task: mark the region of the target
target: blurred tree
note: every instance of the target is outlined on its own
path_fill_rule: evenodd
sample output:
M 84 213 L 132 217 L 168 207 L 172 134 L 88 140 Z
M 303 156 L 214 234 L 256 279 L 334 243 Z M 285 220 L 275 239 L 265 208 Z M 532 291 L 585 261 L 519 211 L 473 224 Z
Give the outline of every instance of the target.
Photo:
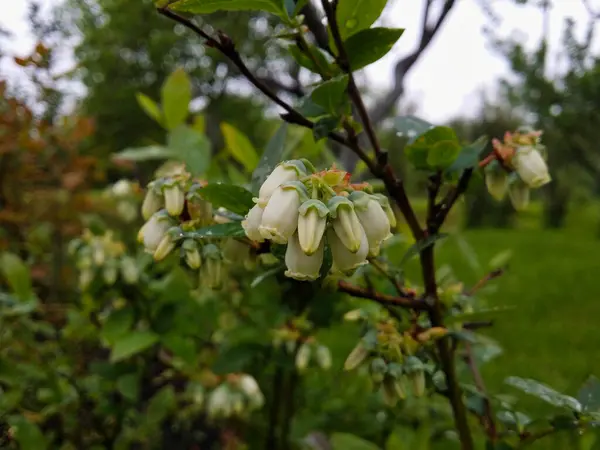
M 600 154 L 596 147 L 600 134 L 598 109 L 600 105 L 600 60 L 593 54 L 592 45 L 596 23 L 600 17 L 600 12 L 593 11 L 587 1 L 582 0 L 589 14 L 587 30 L 582 40 L 576 37 L 576 23 L 571 19 L 566 19 L 561 48 L 558 53 L 558 64 L 550 65 L 548 59 L 549 14 L 552 6 L 548 0 L 538 3 L 543 20 L 543 34 L 537 47 L 532 52 L 525 49 L 521 40 L 515 38 L 501 39 L 488 31 L 496 47 L 509 61 L 516 81 L 503 80 L 504 93 L 514 107 L 518 108 L 531 125 L 544 130 L 544 139 L 549 152 L 553 181 L 545 189 L 545 224 L 550 227 L 559 227 L 563 224 L 568 208 L 569 201 L 577 187 L 585 186 L 597 192 L 600 187 Z M 488 10 L 493 21 L 497 21 L 492 11 Z

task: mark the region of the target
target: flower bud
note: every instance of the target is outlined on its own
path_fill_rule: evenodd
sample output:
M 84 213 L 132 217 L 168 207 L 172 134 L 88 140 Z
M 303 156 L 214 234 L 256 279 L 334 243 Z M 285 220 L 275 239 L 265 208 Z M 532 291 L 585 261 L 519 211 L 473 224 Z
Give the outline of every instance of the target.
M 380 246 L 382 242 L 392 236 L 390 230 L 390 223 L 385 212 L 376 197 L 361 191 L 355 191 L 350 196 L 350 200 L 353 202 L 355 211 L 367 237 L 369 248 L 369 256 L 377 256 L 380 250 Z
M 348 312 L 344 314 L 344 319 L 348 321 L 356 321 L 363 318 L 364 314 L 362 309 L 357 309 L 349 311 Z
M 92 282 L 94 278 L 94 273 L 92 269 L 85 269 L 80 271 L 79 276 L 79 288 L 82 290 L 86 290 Z
M 248 396 L 252 396 L 256 394 L 261 392 L 258 384 L 255 379 L 251 376 L 246 374 L 242 374 L 239 379 L 239 384 L 241 391 Z
M 487 189 L 489 193 L 492 197 L 498 201 L 501 201 L 504 197 L 506 193 L 508 188 L 507 177 L 507 173 L 502 169 L 491 169 L 485 171 L 485 181 Z
M 333 260 L 332 271 L 347 273 L 366 263 L 366 259 L 369 249 L 366 234 L 363 233 L 361 237 L 361 244 L 358 251 L 354 253 L 349 250 L 348 249 L 339 238 L 337 233 L 331 229 L 327 231 L 327 240 L 332 253 Z
M 202 260 L 201 257 L 198 243 L 193 239 L 187 239 L 183 242 L 182 247 L 184 254 L 185 260 L 188 266 L 192 269 L 199 269 L 202 264 Z
M 115 260 L 109 260 L 104 264 L 103 269 L 103 279 L 106 285 L 111 286 L 116 282 L 118 275 L 117 264 Z
M 344 197 L 336 196 L 331 199 L 328 205 L 333 219 L 332 224 L 335 233 L 343 245 L 352 253 L 357 253 L 361 246 L 362 239 L 365 234 L 364 230 L 357 216 L 351 201 Z
M 305 202 L 299 207 L 298 234 L 301 249 L 307 255 L 311 255 L 317 251 L 322 241 L 327 223 L 327 216 L 329 211 L 326 205 L 321 201 L 312 199 Z
M 412 384 L 413 393 L 416 397 L 420 397 L 424 395 L 425 391 L 425 367 L 420 359 L 414 356 L 407 356 L 404 366 L 404 370 Z
M 272 195 L 267 204 L 264 211 L 259 229 L 260 234 L 266 239 L 270 239 L 274 242 L 280 244 L 285 244 L 297 229 L 299 213 L 298 211 L 302 201 L 307 198 L 306 189 L 300 182 L 291 182 L 279 186 Z
M 303 343 L 298 350 L 296 354 L 295 363 L 297 370 L 300 372 L 304 371 L 307 368 L 310 361 L 311 349 L 309 345 L 305 343 Z
M 173 182 L 173 184 L 165 184 L 163 187 L 163 191 L 165 203 L 165 207 L 169 215 L 177 217 L 182 213 L 184 208 L 185 202 L 185 193 L 182 188 L 177 182 Z
M 533 147 L 529 146 L 522 146 L 517 148 L 511 162 L 519 176 L 528 187 L 533 188 L 538 188 L 550 182 L 551 178 L 549 174 L 547 165 L 539 151 Z
M 208 416 L 214 419 L 221 417 L 229 417 L 232 412 L 232 405 L 230 399 L 231 394 L 227 385 L 222 384 L 212 391 L 208 399 L 207 410 Z
M 176 245 L 177 236 L 181 233 L 180 229 L 177 227 L 172 227 L 166 232 L 162 238 L 153 254 L 154 261 L 160 261 L 167 257 L 175 247 Z
M 528 186 L 520 180 L 517 180 L 510 184 L 508 191 L 511 202 L 516 211 L 520 211 L 525 210 L 529 204 L 530 196 L 530 191 Z
M 222 281 L 222 257 L 219 249 L 213 244 L 209 244 L 204 247 L 203 254 L 205 260 L 201 270 L 201 280 L 204 281 L 205 285 L 211 289 L 217 289 L 221 287 Z
M 301 281 L 310 280 L 316 280 L 320 275 L 320 270 L 323 262 L 324 246 L 324 240 L 321 240 L 318 248 L 312 255 L 308 256 L 302 251 L 297 233 L 289 240 L 285 256 L 285 261 L 287 268 L 285 272 L 285 276 Z
M 98 266 L 102 266 L 104 263 L 106 259 L 106 254 L 105 249 L 101 242 L 98 241 L 93 244 L 92 249 L 92 257 L 94 264 Z
M 381 194 L 373 194 L 373 196 L 380 204 L 387 216 L 391 228 L 395 228 L 397 224 L 397 221 L 395 213 L 388 199 L 385 195 Z
M 241 223 L 247 237 L 253 241 L 260 242 L 265 241 L 259 230 L 263 217 L 264 209 L 257 204 L 252 208 L 249 211 L 245 218 Z
M 406 377 L 403 375 L 394 380 L 394 387 L 396 394 L 397 395 L 399 399 L 403 400 L 407 398 Z
M 327 370 L 331 368 L 332 362 L 331 354 L 329 350 L 326 346 L 318 345 L 316 352 L 316 356 L 317 362 L 322 369 Z
M 161 209 L 163 199 L 161 194 L 157 190 L 153 182 L 148 185 L 148 190 L 146 193 L 142 206 L 142 215 L 145 220 L 149 220 L 152 215 Z
M 362 342 L 359 342 L 351 352 L 348 356 L 344 364 L 344 369 L 347 371 L 353 370 L 362 364 L 370 354 L 369 350 L 364 346 Z
M 124 197 L 132 194 L 133 190 L 132 185 L 130 181 L 125 179 L 121 179 L 112 185 L 111 189 L 111 193 L 116 197 Z
M 307 173 L 305 165 L 301 161 L 295 160 L 280 163 L 270 174 L 259 189 L 259 195 L 258 204 L 264 208 L 271 197 L 280 185 L 292 181 L 296 181 Z
M 398 401 L 398 397 L 397 392 L 395 386 L 397 381 L 390 377 L 386 377 L 383 381 L 382 388 L 382 392 L 384 401 L 388 406 L 392 407 L 396 405 Z
M 376 358 L 371 361 L 370 369 L 371 379 L 376 383 L 382 383 L 387 372 L 387 363 L 381 358 Z
M 134 284 L 138 282 L 139 276 L 139 272 L 138 268 L 134 259 L 128 256 L 123 256 L 120 261 L 121 276 L 126 284 Z
M 145 248 L 148 252 L 153 253 L 161 242 L 165 234 L 171 227 L 172 223 L 165 211 L 160 211 L 156 213 L 143 225 L 138 234 L 138 241 L 143 242 Z

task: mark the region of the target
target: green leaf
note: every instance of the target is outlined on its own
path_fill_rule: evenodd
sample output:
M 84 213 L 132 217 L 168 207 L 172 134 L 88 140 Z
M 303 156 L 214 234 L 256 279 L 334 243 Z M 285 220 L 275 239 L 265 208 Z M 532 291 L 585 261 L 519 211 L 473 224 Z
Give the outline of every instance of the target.
M 181 125 L 170 132 L 167 139 L 168 148 L 175 154 L 177 159 L 185 163 L 187 169 L 192 175 L 197 176 L 205 174 L 210 162 L 211 153 L 210 142 L 205 135 L 187 126 Z
M 247 137 L 241 132 L 231 125 L 226 123 L 221 123 L 221 130 L 224 137 L 227 149 L 236 160 L 243 165 L 248 172 L 252 172 L 257 166 L 259 159 L 257 152 Z
M 353 72 L 377 61 L 387 54 L 404 32 L 404 29 L 390 28 L 369 28 L 361 31 L 349 37 L 344 43 L 345 48 L 348 55 L 348 63 Z
M 580 389 L 577 395 L 577 400 L 581 403 L 583 407 L 583 411 L 587 413 L 592 412 L 600 412 L 600 380 L 594 376 L 590 376 L 583 385 Z
M 352 434 L 346 433 L 333 433 L 330 439 L 330 443 L 333 450 L 380 450 L 378 446 L 370 442 L 360 438 Z
M 490 260 L 488 264 L 491 270 L 505 269 L 509 262 L 512 257 L 513 252 L 509 248 L 497 254 Z
M 170 4 L 169 8 L 177 11 L 195 14 L 209 14 L 218 11 L 241 11 L 245 10 L 262 11 L 268 12 L 276 15 L 284 19 L 287 18 L 287 13 L 282 0 L 180 0 Z
M 394 127 L 399 137 L 405 137 L 408 139 L 407 144 L 410 144 L 423 134 L 435 126 L 424 120 L 414 116 L 409 115 L 407 116 L 400 116 L 394 119 Z
M 161 98 L 165 124 L 166 128 L 170 130 L 175 128 L 185 122 L 189 112 L 189 104 L 191 100 L 191 83 L 189 78 L 183 69 L 179 68 L 174 71 L 166 80 L 162 87 L 161 94 Z
M 455 156 L 460 147 L 455 133 L 450 127 L 439 126 L 431 129 L 418 137 L 413 143 L 409 144 L 405 147 L 405 152 L 408 159 L 416 169 L 423 170 L 428 170 L 434 168 L 439 169 L 439 166 L 433 166 L 429 163 L 430 159 L 437 163 L 436 155 L 431 158 L 429 156 L 431 152 L 436 153 L 442 163 L 447 161 L 451 164 L 450 158 Z M 440 143 L 446 143 L 443 147 Z
M 267 278 L 271 276 L 273 276 L 281 272 L 285 269 L 285 266 L 281 265 L 277 265 L 277 266 L 264 272 L 260 274 L 254 278 L 250 285 L 250 288 L 254 288 Z
M 217 375 L 235 372 L 243 372 L 256 354 L 261 352 L 264 350 L 264 346 L 255 342 L 243 342 L 235 346 L 227 347 L 220 352 L 213 364 L 212 371 Z
M 480 155 L 487 145 L 489 140 L 486 136 L 482 136 L 472 143 L 467 146 L 463 147 L 458 156 L 451 166 L 446 169 L 447 173 L 459 172 L 465 169 L 475 167 L 478 163 Z
M 206 200 L 212 203 L 213 207 L 222 207 L 236 214 L 245 215 L 254 205 L 252 193 L 240 186 L 222 183 L 210 183 L 196 191 Z
M 431 167 L 442 170 L 451 165 L 456 159 L 461 151 L 461 147 L 457 142 L 451 141 L 441 141 L 432 146 L 427 155 L 427 164 Z
M 479 310 L 473 312 L 456 314 L 451 316 L 446 319 L 448 324 L 460 322 L 473 321 L 483 321 L 490 320 L 496 318 L 500 314 L 511 311 L 515 309 L 514 307 L 496 307 L 492 308 L 488 308 Z
M 159 105 L 153 100 L 149 97 L 142 93 L 136 93 L 136 99 L 139 105 L 149 117 L 156 121 L 157 123 L 162 125 L 163 119 L 161 110 Z
M 434 245 L 438 241 L 448 237 L 448 234 L 444 233 L 439 233 L 427 237 L 413 244 L 407 251 L 404 255 L 399 265 L 401 268 L 405 264 L 411 259 L 422 251 L 428 247 Z
M 120 376 L 117 380 L 116 383 L 117 390 L 127 399 L 133 402 L 137 401 L 139 393 L 139 377 L 136 373 L 131 373 Z
M 317 142 L 327 137 L 330 133 L 336 129 L 339 123 L 339 118 L 331 116 L 327 116 L 318 120 L 315 124 L 313 128 L 313 135 L 315 142 Z
M 169 414 L 175 410 L 177 403 L 173 386 L 169 385 L 159 390 L 150 400 L 146 409 L 146 419 L 148 424 L 156 426 L 166 418 Z
M 22 260 L 15 254 L 7 252 L 0 253 L 0 271 L 13 292 L 18 299 L 24 302 L 32 300 L 34 296 L 32 289 L 31 276 L 28 268 Z
M 110 361 L 112 363 L 118 362 L 130 357 L 147 349 L 153 345 L 158 341 L 158 337 L 155 333 L 148 331 L 133 331 L 119 336 L 115 342 L 111 352 Z
M 309 43 L 308 46 L 308 50 L 313 56 L 314 60 L 304 52 L 296 45 L 292 45 L 288 47 L 288 50 L 296 62 L 301 66 L 315 73 L 324 75 L 331 74 L 333 69 L 331 64 L 321 49 Z
M 126 307 L 112 312 L 108 317 L 102 326 L 101 335 L 107 341 L 112 344 L 121 336 L 128 332 L 134 324 L 134 310 L 130 307 Z
M 340 0 L 337 6 L 336 17 L 340 34 L 343 40 L 347 37 L 353 35 L 362 30 L 369 28 L 377 19 L 381 14 L 386 5 L 387 0 Z
M 565 407 L 575 411 L 582 411 L 582 405 L 575 398 L 562 394 L 547 386 L 535 380 L 511 376 L 506 379 L 505 383 L 518 389 L 528 394 L 536 397 L 552 405 L 559 407 Z
M 252 174 L 252 180 L 251 184 L 253 192 L 257 194 L 260 187 L 268 176 L 281 161 L 285 148 L 285 144 L 287 132 L 287 123 L 283 122 L 269 141 L 261 157 L 257 167 Z
M 240 222 L 229 222 L 231 223 L 217 224 L 201 228 L 190 233 L 189 234 L 190 237 L 200 238 L 207 237 L 213 237 L 217 238 L 224 237 L 245 237 L 246 235 L 244 230 L 242 227 Z
M 313 102 L 322 107 L 328 112 L 335 115 L 339 114 L 342 107 L 347 100 L 346 91 L 348 83 L 348 76 L 344 75 L 324 82 L 314 89 L 310 96 Z
M 19 445 L 19 450 L 44 450 L 48 448 L 48 444 L 42 432 L 38 426 L 22 416 L 13 415 L 8 417 L 7 420 L 13 434 L 14 438 Z
M 173 151 L 167 147 L 155 145 L 156 146 L 151 146 L 136 148 L 128 148 L 112 155 L 112 159 L 118 160 L 137 161 L 160 160 L 168 159 L 176 157 Z
M 314 118 L 318 117 L 325 116 L 327 113 L 323 107 L 314 103 L 310 97 L 305 97 L 297 107 L 297 111 L 303 115 L 309 118 Z

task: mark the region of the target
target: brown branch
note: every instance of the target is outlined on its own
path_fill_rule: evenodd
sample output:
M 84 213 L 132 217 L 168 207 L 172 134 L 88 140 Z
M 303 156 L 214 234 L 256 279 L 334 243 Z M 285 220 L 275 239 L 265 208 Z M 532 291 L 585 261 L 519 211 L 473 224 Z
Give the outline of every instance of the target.
M 465 322 L 463 325 L 463 329 L 472 331 L 477 330 L 483 328 L 488 328 L 492 326 L 493 326 L 493 321 L 489 320 L 487 321 L 481 321 Z
M 498 436 L 493 411 L 484 382 L 475 360 L 471 343 L 467 342 L 465 344 L 465 360 L 470 370 L 476 387 L 482 396 L 484 404 L 484 413 L 482 417 L 480 417 L 482 425 L 484 428 L 488 437 L 492 443 L 496 442 Z
M 444 222 L 447 216 L 457 200 L 467 189 L 473 173 L 473 168 L 469 168 L 464 170 L 456 187 L 451 189 L 441 203 L 435 210 L 435 215 L 432 220 L 430 232 L 432 234 L 436 233 Z
M 358 298 L 362 298 L 372 300 L 383 305 L 393 305 L 420 311 L 425 311 L 429 309 L 429 305 L 422 300 L 407 296 L 408 297 L 393 296 L 381 293 L 362 287 L 354 285 L 343 280 L 338 281 L 338 290 Z
M 306 4 L 301 11 L 305 18 L 304 22 L 312 33 L 318 46 L 331 54 L 331 50 L 329 47 L 329 39 L 327 29 L 322 23 L 320 14 L 310 0 Z
M 478 290 L 482 288 L 490 281 L 503 275 L 504 273 L 504 269 L 497 269 L 492 271 L 487 274 L 465 293 L 465 295 L 470 296 L 474 295 Z

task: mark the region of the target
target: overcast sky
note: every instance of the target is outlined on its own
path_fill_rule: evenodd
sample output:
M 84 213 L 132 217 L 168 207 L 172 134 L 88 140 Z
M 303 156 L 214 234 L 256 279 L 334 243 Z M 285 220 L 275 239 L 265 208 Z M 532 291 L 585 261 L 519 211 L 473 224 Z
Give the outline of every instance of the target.
M 488 22 L 475 0 L 458 0 L 443 28 L 408 77 L 407 90 L 410 99 L 418 106 L 419 115 L 435 123 L 439 123 L 461 114 L 473 115 L 477 110 L 481 90 L 491 91 L 497 79 L 509 72 L 503 59 L 490 50 L 481 32 L 483 26 Z M 391 82 L 394 60 L 414 49 L 418 38 L 423 0 L 396 0 L 395 4 L 386 11 L 384 20 L 386 25 L 406 28 L 405 33 L 391 52 L 382 60 L 367 68 L 369 84 L 384 92 Z M 539 41 L 542 28 L 542 19 L 537 9 L 530 7 L 515 6 L 509 0 L 491 0 L 494 9 L 502 19 L 501 34 L 508 35 L 517 31 L 528 46 L 534 46 Z M 27 54 L 34 42 L 28 31 L 25 18 L 28 0 L 4 0 L 0 17 L 0 25 L 15 35 L 10 48 L 16 54 Z M 549 24 L 551 48 L 555 48 L 561 39 L 565 17 L 572 17 L 578 24 L 580 33 L 584 32 L 587 16 L 582 0 L 554 0 Z M 3 73 L 15 77 L 19 71 L 6 61 L 0 67 Z M 41 0 L 46 9 L 60 0 Z M 593 7 L 600 12 L 600 0 L 589 0 Z M 71 62 L 65 60 L 66 66 Z

